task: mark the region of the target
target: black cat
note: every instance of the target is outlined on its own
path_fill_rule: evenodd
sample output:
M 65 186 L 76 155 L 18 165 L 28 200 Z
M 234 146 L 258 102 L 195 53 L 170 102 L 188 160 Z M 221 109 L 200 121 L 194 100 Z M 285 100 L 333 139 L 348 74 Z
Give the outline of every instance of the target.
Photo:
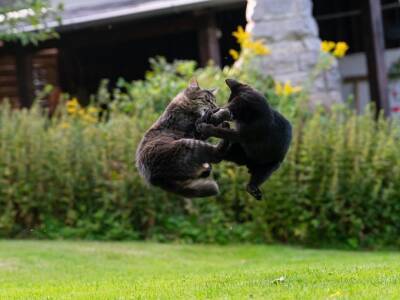
M 291 141 L 292 133 L 291 125 L 287 119 L 269 105 L 265 97 L 260 93 L 248 85 L 240 83 L 232 79 L 227 79 L 226 83 L 232 91 L 227 104 L 224 108 L 214 110 L 203 117 L 204 122 L 197 124 L 197 130 L 204 138 L 213 136 L 224 139 L 226 143 L 230 143 L 229 149 L 224 156 L 224 160 L 231 161 L 239 165 L 246 165 L 251 176 L 250 181 L 247 186 L 247 191 L 258 200 L 262 199 L 262 194 L 259 188 L 260 185 L 269 178 L 274 171 L 277 170 L 284 159 L 289 147 Z M 218 127 L 216 126 L 224 121 L 234 121 L 236 129 Z

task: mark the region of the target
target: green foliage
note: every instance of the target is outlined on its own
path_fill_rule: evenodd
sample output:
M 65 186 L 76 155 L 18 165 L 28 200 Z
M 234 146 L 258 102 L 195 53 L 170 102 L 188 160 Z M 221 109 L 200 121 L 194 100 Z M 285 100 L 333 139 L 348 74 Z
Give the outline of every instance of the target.
M 358 247 L 400 246 L 400 146 L 398 126 L 384 120 L 374 121 L 372 110 L 361 116 L 344 107 L 336 106 L 330 112 L 318 107 L 311 111 L 305 108 L 305 94 L 277 97 L 274 92 L 272 80 L 251 72 L 228 68 L 221 70 L 211 66 L 198 70 L 193 62 L 177 62 L 170 64 L 161 59 L 152 61 L 152 69 L 144 80 L 130 83 L 120 80 L 118 87 L 110 94 L 103 83 L 96 98 L 101 104 L 113 98 L 110 121 L 91 124 L 63 112 L 49 121 L 36 107 L 30 110 L 12 110 L 5 104 L 0 109 L 0 237 L 71 238 L 100 239 L 152 239 L 160 241 L 181 240 L 188 242 L 217 243 L 240 242 L 292 242 L 315 245 L 336 244 Z M 153 123 L 170 99 L 184 88 L 191 77 L 196 77 L 203 87 L 220 87 L 219 104 L 224 104 L 229 93 L 223 81 L 227 76 L 251 83 L 268 96 L 272 104 L 292 120 L 294 131 L 293 142 L 287 158 L 282 166 L 263 187 L 265 199 L 259 202 L 252 199 L 244 190 L 248 177 L 247 170 L 226 162 L 214 167 L 213 175 L 220 185 L 221 193 L 216 198 L 186 200 L 146 186 L 138 175 L 134 165 L 135 149 L 145 130 Z
M 218 99 L 219 104 L 223 105 L 228 97 L 229 93 L 225 83 L 225 79 L 231 77 L 247 82 L 252 82 L 255 87 L 270 94 L 272 98 L 271 100 L 273 104 L 278 104 L 278 100 L 272 92 L 274 83 L 272 78 L 264 76 L 245 68 L 240 68 L 226 67 L 222 70 L 218 67 L 211 64 L 204 68 L 197 68 L 196 62 L 192 61 L 176 61 L 169 63 L 161 57 L 150 60 L 151 70 L 146 73 L 145 80 L 135 81 L 131 83 L 121 79 L 118 81 L 117 85 L 112 94 L 114 109 L 125 113 L 139 116 L 146 115 L 150 112 L 154 112 L 158 115 L 163 111 L 170 100 L 186 87 L 191 78 L 195 78 L 199 81 L 201 86 L 212 88 L 219 88 Z M 104 86 L 108 83 L 105 81 L 99 90 L 100 94 L 104 94 Z M 285 101 L 281 101 L 280 105 L 286 104 L 289 99 L 294 100 L 289 96 Z M 293 108 L 292 104 L 286 106 Z M 103 99 L 105 97 L 96 97 Z
M 58 33 L 54 29 L 54 25 L 61 25 L 61 13 L 63 10 L 63 5 L 61 2 L 53 8 L 49 0 L 15 0 L 10 6 L 4 5 L 0 8 L 0 41 L 5 42 L 19 42 L 23 45 L 33 44 L 37 45 L 39 42 L 58 37 Z

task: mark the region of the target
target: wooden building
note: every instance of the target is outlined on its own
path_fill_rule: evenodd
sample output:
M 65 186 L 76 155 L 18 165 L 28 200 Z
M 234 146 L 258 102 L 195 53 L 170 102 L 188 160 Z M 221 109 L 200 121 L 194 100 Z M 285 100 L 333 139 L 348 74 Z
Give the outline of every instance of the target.
M 44 42 L 38 47 L 20 47 L 16 45 L 6 45 L 0 48 L 0 99 L 8 96 L 17 106 L 30 106 L 36 92 L 46 84 L 51 84 L 63 91 L 84 99 L 95 92 L 101 79 L 108 78 L 113 84 L 119 76 L 129 80 L 141 78 L 149 66 L 148 59 L 157 55 L 165 56 L 168 60 L 179 59 L 194 59 L 202 65 L 211 59 L 220 66 L 233 63 L 227 51 L 237 46 L 231 35 L 238 25 L 246 25 L 246 0 L 63 0 L 65 7 L 63 15 L 63 25 L 56 29 L 60 34 L 60 39 Z M 338 64 L 344 80 L 345 94 L 352 93 L 359 96 L 360 80 L 370 83 L 370 91 L 364 98 L 371 98 L 388 112 L 386 71 L 384 60 L 385 43 L 392 50 L 399 49 L 400 57 L 400 5 L 398 0 L 337 0 L 333 1 L 319 0 L 248 0 L 261 6 L 261 14 L 268 14 L 273 27 L 275 20 L 292 18 L 297 13 L 301 19 L 300 12 L 291 13 L 285 10 L 285 5 L 292 8 L 300 5 L 304 7 L 313 6 L 312 13 L 307 18 L 316 19 L 319 29 L 319 39 L 324 40 L 344 40 L 350 44 L 350 56 Z M 363 64 L 354 67 L 367 70 L 362 76 L 356 75 L 352 63 L 360 54 L 364 55 Z M 282 16 L 271 13 L 274 9 L 281 10 Z M 361 104 L 361 100 L 357 99 L 357 109 Z M 0 0 L 0 5 L 6 2 L 12 0 Z M 255 16 L 264 20 L 267 16 Z M 277 30 L 286 30 L 280 26 Z
M 350 47 L 348 55 L 339 61 L 339 69 L 343 83 L 343 96 L 346 100 L 350 95 L 354 100 L 354 108 L 361 112 L 369 101 L 375 101 L 378 107 L 385 110 L 386 115 L 392 114 L 400 117 L 400 97 L 395 98 L 396 90 L 393 90 L 392 80 L 387 81 L 387 74 L 393 65 L 400 61 L 400 0 L 337 0 L 333 1 L 313 0 L 314 5 L 313 12 L 319 28 L 319 33 L 322 39 L 338 41 L 346 41 Z
M 101 79 L 106 78 L 114 82 L 120 77 L 130 80 L 141 78 L 149 66 L 149 58 L 158 55 L 165 56 L 168 60 L 179 59 L 194 59 L 202 66 L 212 59 L 216 64 L 225 65 L 232 62 L 228 54 L 229 49 L 235 46 L 231 33 L 239 25 L 245 25 L 245 0 L 118 0 L 114 1 L 102 0 L 64 0 L 65 10 L 62 15 L 63 21 L 61 26 L 57 28 L 61 38 L 41 43 L 38 47 L 29 46 L 7 45 L 0 48 L 0 98 L 9 97 L 16 106 L 29 106 L 34 98 L 35 92 L 40 90 L 45 84 L 51 84 L 64 91 L 86 100 L 97 88 Z

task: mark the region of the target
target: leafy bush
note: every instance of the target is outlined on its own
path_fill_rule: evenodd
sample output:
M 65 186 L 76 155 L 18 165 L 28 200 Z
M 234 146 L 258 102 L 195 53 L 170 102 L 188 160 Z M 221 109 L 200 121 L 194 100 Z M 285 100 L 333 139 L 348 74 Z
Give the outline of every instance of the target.
M 221 88 L 220 105 L 227 99 L 228 90 L 222 80 L 231 75 L 229 68 L 221 71 L 211 66 L 199 71 L 192 62 L 176 62 L 172 64 L 159 60 L 153 62 L 153 68 L 145 80 L 129 84 L 120 80 L 119 87 L 111 93 L 114 100 L 109 122 L 86 122 L 90 110 L 77 109 L 71 101 L 58 117 L 48 120 L 37 107 L 30 110 L 13 110 L 6 104 L 0 107 L 0 237 L 115 239 L 154 239 L 160 241 L 180 240 L 188 242 L 268 242 L 277 241 L 319 245 L 324 244 L 341 244 L 355 247 L 400 246 L 400 143 L 398 139 L 398 127 L 384 120 L 375 121 L 371 112 L 361 116 L 343 107 L 337 107 L 328 112 L 319 107 L 312 112 L 302 109 L 303 94 L 277 96 L 271 79 L 247 72 L 233 74 L 237 78 L 252 82 L 268 96 L 273 104 L 291 118 L 294 129 L 293 143 L 285 163 L 263 187 L 265 200 L 258 202 L 249 197 L 244 188 L 248 178 L 247 171 L 228 162 L 215 166 L 213 175 L 220 184 L 221 194 L 216 198 L 186 200 L 144 185 L 134 166 L 135 149 L 143 133 L 158 116 L 170 99 L 185 86 L 190 77 L 197 77 L 204 87 L 217 86 Z M 102 86 L 97 97 L 102 102 L 111 97 Z
M 343 106 L 335 106 L 329 111 L 319 106 L 309 111 L 307 103 L 307 93 L 287 82 L 279 83 L 254 71 L 253 52 L 267 55 L 268 51 L 259 40 L 253 41 L 247 33 L 239 28 L 235 35 L 241 45 L 242 54 L 232 51 L 239 67 L 227 67 L 222 70 L 212 65 L 199 70 L 193 61 L 177 61 L 169 64 L 162 58 L 153 59 L 145 80 L 129 83 L 121 79 L 115 89 L 109 93 L 107 80 L 101 84 L 97 95 L 91 100 L 99 106 L 81 107 L 76 99 L 70 100 L 50 121 L 37 106 L 30 110 L 13 110 L 5 103 L 0 108 L 0 237 L 69 238 L 100 239 L 152 239 L 160 241 L 180 240 L 188 242 L 294 242 L 313 245 L 336 244 L 361 247 L 400 246 L 400 154 L 399 127 L 382 119 L 375 121 L 372 110 L 361 116 Z M 203 87 L 220 87 L 219 104 L 223 105 L 228 97 L 228 89 L 224 82 L 225 78 L 232 77 L 251 84 L 267 96 L 271 104 L 291 120 L 294 130 L 292 146 L 283 165 L 263 186 L 265 197 L 264 201 L 255 201 L 244 190 L 249 177 L 245 169 L 230 163 L 222 163 L 214 167 L 213 175 L 220 185 L 221 194 L 214 198 L 188 200 L 166 193 L 159 189 L 147 187 L 137 173 L 134 163 L 136 147 L 143 134 L 164 109 L 167 104 L 195 76 Z M 344 55 L 347 49 L 344 43 L 325 42 L 321 59 L 309 81 L 333 62 L 333 55 Z M 110 104 L 110 116 L 97 122 L 95 117 L 104 104 Z

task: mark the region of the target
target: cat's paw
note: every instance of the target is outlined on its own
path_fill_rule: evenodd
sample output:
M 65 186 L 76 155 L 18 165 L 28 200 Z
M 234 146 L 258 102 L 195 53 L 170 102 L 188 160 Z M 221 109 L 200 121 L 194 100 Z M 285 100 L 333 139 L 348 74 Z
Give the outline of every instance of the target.
M 210 109 L 208 110 L 199 118 L 197 123 L 209 123 L 213 113 L 213 110 Z
M 262 193 L 258 187 L 253 185 L 248 184 L 250 185 L 247 185 L 247 192 L 255 198 L 255 199 L 260 200 L 262 199 Z
M 212 168 L 211 164 L 207 163 L 203 163 L 202 166 L 202 170 L 200 176 L 202 178 L 206 178 L 210 176 L 212 169 Z
M 216 126 L 220 125 L 221 123 L 225 121 L 229 121 L 233 119 L 231 112 L 227 109 L 226 108 L 224 109 L 220 109 L 211 115 L 210 119 L 208 123 L 210 123 Z
M 205 123 L 198 123 L 200 124 L 196 124 L 196 131 L 204 138 L 206 138 L 210 136 L 209 133 L 210 125 Z

